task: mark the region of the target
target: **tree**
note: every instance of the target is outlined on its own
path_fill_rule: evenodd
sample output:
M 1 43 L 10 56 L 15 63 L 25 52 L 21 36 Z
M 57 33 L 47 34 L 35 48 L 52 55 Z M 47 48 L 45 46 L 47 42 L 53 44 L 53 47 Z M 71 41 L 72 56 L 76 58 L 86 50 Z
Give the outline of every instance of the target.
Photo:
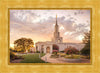
M 78 54 L 80 52 L 74 47 L 70 46 L 66 48 L 65 48 L 64 52 L 69 55 L 69 54 L 73 55 L 71 54 Z
M 29 49 L 30 49 L 31 46 L 34 45 L 33 40 L 29 38 L 21 38 L 19 39 L 14 41 L 14 46 L 15 50 L 22 51 L 20 52 L 24 52 Z
M 85 35 L 83 41 L 84 44 L 85 42 L 85 45 L 83 49 L 82 48 L 81 53 L 85 55 L 89 55 L 90 57 L 90 31 L 86 33 L 84 33 Z
M 90 43 L 90 31 L 83 34 L 85 34 L 85 35 L 83 39 L 83 43 L 88 44 L 86 43 Z

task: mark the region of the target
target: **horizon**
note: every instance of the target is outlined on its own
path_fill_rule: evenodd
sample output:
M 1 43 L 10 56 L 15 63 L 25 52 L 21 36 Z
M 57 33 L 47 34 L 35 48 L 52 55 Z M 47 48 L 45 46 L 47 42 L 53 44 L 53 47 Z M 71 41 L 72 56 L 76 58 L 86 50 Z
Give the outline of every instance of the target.
M 30 38 L 33 40 L 34 44 L 37 42 L 42 41 L 42 42 L 47 41 L 51 41 L 51 40 L 53 36 L 54 30 L 54 26 L 56 22 L 56 13 L 57 15 L 57 22 L 59 26 L 59 28 L 60 36 L 63 37 L 63 42 L 70 43 L 82 43 L 82 39 L 84 38 L 84 32 L 90 31 L 90 10 L 10 10 L 10 47 L 14 47 L 14 46 L 13 42 L 18 39 L 23 37 Z M 52 28 L 47 28 L 50 27 Z

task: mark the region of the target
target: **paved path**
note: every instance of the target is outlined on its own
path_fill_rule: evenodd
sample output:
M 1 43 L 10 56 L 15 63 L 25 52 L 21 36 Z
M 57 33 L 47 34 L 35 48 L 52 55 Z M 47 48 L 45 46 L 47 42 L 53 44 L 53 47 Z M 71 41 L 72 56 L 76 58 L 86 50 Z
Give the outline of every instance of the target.
M 46 62 L 53 63 L 90 63 L 90 60 L 86 59 L 67 59 L 63 57 L 57 58 L 50 58 L 51 54 L 47 54 L 44 56 L 40 58 Z
M 46 62 L 55 63 L 64 63 L 64 61 L 60 60 L 59 60 L 56 58 L 50 58 L 51 54 L 47 54 L 44 56 L 40 58 Z M 65 63 L 66 63 L 66 62 L 65 61 Z

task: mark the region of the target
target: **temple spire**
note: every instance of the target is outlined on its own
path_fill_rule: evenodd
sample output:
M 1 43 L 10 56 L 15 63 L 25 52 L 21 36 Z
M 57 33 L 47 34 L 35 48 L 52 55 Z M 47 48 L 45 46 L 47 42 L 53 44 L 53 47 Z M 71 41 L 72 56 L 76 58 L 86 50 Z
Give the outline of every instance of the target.
M 58 24 L 57 23 L 57 13 L 56 15 L 56 21 L 54 34 L 53 42 L 60 43 L 62 42 L 62 37 L 60 37 L 59 28 Z
M 56 26 L 57 24 L 57 13 L 56 15 Z
M 56 23 L 55 28 L 55 32 L 58 33 L 59 27 L 58 29 L 57 18 L 57 13 L 56 16 Z

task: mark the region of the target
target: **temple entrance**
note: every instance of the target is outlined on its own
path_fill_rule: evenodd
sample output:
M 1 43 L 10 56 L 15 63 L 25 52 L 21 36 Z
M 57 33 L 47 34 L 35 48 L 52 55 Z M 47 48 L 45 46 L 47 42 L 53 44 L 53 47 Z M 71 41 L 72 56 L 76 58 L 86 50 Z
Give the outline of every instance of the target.
M 53 44 L 53 50 L 55 50 L 59 51 L 59 46 L 55 44 Z
M 46 49 L 46 53 L 50 53 L 50 47 L 47 47 Z

